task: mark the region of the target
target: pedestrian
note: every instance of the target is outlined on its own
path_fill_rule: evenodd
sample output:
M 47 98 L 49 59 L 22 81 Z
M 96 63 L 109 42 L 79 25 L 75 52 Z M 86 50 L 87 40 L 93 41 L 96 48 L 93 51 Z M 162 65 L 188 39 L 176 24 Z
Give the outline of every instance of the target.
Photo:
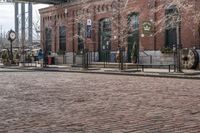
M 44 57 L 43 52 L 41 48 L 38 53 L 38 61 L 39 65 L 41 60 L 41 66 L 43 66 L 43 57 L 44 59 L 43 55 Z

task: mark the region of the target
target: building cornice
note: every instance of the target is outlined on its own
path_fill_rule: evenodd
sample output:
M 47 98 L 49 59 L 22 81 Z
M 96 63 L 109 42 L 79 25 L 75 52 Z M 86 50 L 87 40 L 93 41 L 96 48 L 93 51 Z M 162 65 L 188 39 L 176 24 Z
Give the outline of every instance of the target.
M 110 2 L 115 0 L 81 0 L 83 1 L 79 0 L 73 0 L 69 3 L 65 3 L 57 5 L 52 6 L 45 8 L 43 8 L 39 10 L 40 14 L 42 14 L 50 12 L 54 12 L 54 11 L 56 12 L 58 8 L 62 9 L 67 8 L 71 7 L 70 8 L 80 7 L 85 4 L 94 3 L 92 4 L 98 3 L 97 5 L 102 2 L 103 5 L 105 2 Z

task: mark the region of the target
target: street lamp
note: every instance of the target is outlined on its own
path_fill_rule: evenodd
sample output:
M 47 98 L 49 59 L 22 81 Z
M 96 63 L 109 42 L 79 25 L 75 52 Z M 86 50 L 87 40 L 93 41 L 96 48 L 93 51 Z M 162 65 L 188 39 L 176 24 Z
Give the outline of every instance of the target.
M 13 56 L 12 47 L 12 43 L 16 38 L 16 33 L 11 29 L 8 33 L 8 39 L 10 42 L 10 56 L 11 64 L 13 64 Z
M 177 12 L 177 22 L 176 27 L 177 41 L 177 64 L 176 62 L 177 66 L 177 72 L 182 72 L 181 64 L 181 60 L 180 62 L 181 59 L 180 56 L 181 52 L 180 52 L 182 47 L 181 44 L 181 20 L 180 7 Z

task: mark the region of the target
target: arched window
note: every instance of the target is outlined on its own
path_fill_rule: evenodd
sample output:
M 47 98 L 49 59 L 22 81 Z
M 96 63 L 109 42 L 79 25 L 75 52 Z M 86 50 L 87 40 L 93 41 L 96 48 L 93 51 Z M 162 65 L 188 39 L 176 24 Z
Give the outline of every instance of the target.
M 132 62 L 137 63 L 139 54 L 139 14 L 134 12 L 128 15 L 128 38 L 127 36 L 128 45 L 127 58 L 128 62 Z
M 138 31 L 139 29 L 139 14 L 134 12 L 134 13 L 129 14 L 128 17 L 128 25 L 129 33 L 133 34 L 133 33 Z

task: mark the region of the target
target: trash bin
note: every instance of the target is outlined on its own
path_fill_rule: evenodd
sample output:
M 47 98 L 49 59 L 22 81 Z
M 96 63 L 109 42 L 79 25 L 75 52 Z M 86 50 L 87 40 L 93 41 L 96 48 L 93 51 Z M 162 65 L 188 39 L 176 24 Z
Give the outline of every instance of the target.
M 50 57 L 48 57 L 48 65 L 51 65 L 52 63 L 52 58 Z
M 55 58 L 53 57 L 51 57 L 51 65 L 55 65 Z

